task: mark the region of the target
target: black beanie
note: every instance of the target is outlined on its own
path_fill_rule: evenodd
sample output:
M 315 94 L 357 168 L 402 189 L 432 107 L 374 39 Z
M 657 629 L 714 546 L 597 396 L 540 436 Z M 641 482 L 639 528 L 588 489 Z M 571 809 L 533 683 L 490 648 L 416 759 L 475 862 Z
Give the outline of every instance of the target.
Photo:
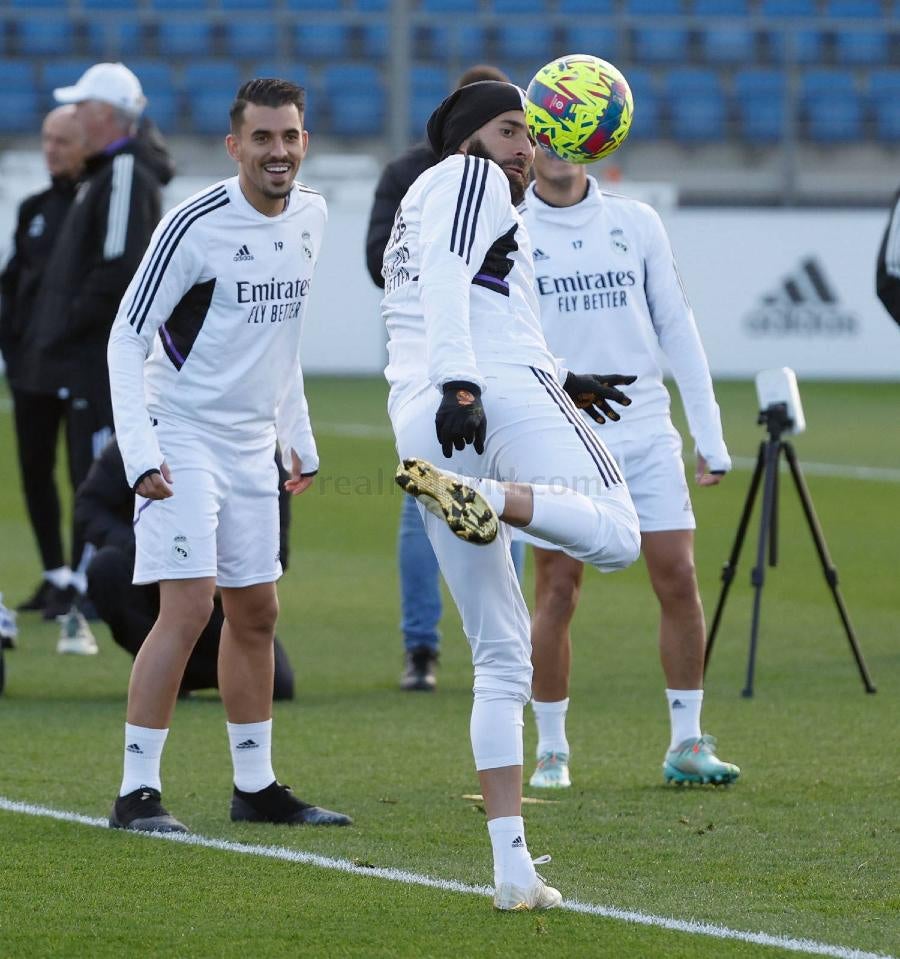
M 426 130 L 429 143 L 437 156 L 443 159 L 457 151 L 461 143 L 482 126 L 500 114 L 514 110 L 524 110 L 524 92 L 517 86 L 511 83 L 487 80 L 466 85 L 454 91 L 438 106 L 429 119 Z

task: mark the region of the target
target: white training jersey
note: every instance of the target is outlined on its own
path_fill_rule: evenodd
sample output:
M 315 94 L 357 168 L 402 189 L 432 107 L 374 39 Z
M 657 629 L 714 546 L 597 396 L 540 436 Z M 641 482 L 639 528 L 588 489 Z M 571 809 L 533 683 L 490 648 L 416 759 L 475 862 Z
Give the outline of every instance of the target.
M 529 365 L 557 375 L 557 365 L 546 344 L 540 326 L 530 245 L 520 217 L 511 203 L 509 181 L 498 165 L 484 158 L 456 154 L 421 174 L 402 199 L 384 256 L 385 295 L 381 305 L 389 334 L 387 378 L 391 386 L 391 406 L 430 382 L 438 390 L 448 381 L 468 381 L 486 389 L 481 364 L 492 362 Z
M 273 218 L 260 213 L 245 199 L 236 176 L 200 192 L 170 211 L 159 224 L 142 261 L 125 294 L 110 333 L 108 360 L 116 433 L 130 484 L 162 461 L 151 420 L 183 426 L 189 432 L 213 431 L 239 443 L 265 441 L 267 434 L 280 442 L 286 468 L 290 469 L 290 449 L 295 449 L 305 474 L 318 470 L 318 456 L 309 420 L 300 361 L 301 326 L 327 217 L 324 197 L 296 182 L 283 212 Z
M 609 421 L 599 428 L 604 438 L 651 436 L 670 428 L 670 397 L 664 385 L 658 350 L 664 351 L 680 391 L 695 445 L 713 471 L 731 468 L 709 370 L 692 311 L 678 273 L 669 239 L 656 211 L 647 204 L 623 196 L 601 192 L 595 180 L 589 177 L 586 198 L 572 207 L 553 207 L 540 200 L 532 183 L 520 208 L 532 245 L 541 320 L 549 347 L 565 366 L 578 372 L 636 374 L 636 383 L 623 389 L 633 400 L 618 423 Z

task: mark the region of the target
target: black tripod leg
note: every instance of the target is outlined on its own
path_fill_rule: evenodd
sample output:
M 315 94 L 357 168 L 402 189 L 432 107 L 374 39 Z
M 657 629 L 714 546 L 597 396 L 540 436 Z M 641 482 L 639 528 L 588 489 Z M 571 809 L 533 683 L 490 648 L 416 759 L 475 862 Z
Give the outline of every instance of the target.
M 782 446 L 780 440 L 772 438 L 765 443 L 765 475 L 756 564 L 751 574 L 751 582 L 755 591 L 752 618 L 750 643 L 746 682 L 741 694 L 746 698 L 752 697 L 761 600 L 765 574 L 766 552 L 770 542 L 772 520 L 778 477 L 778 461 Z
M 758 455 L 731 552 L 727 561 L 723 567 L 721 575 L 722 586 L 705 648 L 704 675 L 708 666 L 714 642 L 720 625 L 725 603 L 734 577 L 747 528 L 749 523 L 763 470 L 765 458 L 765 445 L 764 441 L 759 448 Z
M 811 533 L 815 544 L 826 581 L 830 588 L 867 693 L 875 693 L 876 689 L 870 676 L 860 648 L 838 585 L 838 574 L 829 554 L 822 530 L 814 510 L 811 498 L 794 451 L 790 443 L 784 442 L 783 447 L 806 518 Z

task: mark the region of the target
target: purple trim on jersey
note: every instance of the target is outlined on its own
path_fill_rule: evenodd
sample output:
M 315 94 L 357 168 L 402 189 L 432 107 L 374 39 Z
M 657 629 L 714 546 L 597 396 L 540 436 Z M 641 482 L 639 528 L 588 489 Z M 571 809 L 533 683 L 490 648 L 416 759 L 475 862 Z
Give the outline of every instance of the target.
M 509 285 L 507 281 L 491 275 L 483 273 L 478 273 L 473 277 L 472 284 L 483 286 L 500 291 L 504 296 L 509 296 Z
M 165 324 L 160 326 L 160 333 L 163 338 L 165 350 L 179 371 L 184 364 L 185 358 L 179 352 L 176 347 Z

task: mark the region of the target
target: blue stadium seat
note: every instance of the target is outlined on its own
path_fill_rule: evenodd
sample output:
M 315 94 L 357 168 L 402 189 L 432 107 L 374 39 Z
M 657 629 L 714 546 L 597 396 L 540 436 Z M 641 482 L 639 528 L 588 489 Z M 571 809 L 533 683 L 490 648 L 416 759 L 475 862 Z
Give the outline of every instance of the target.
M 171 67 L 168 62 L 162 59 L 134 59 L 127 62 L 127 66 L 133 71 L 140 81 L 144 92 L 149 96 L 153 94 L 172 94 L 176 91 Z
M 900 70 L 881 69 L 872 71 L 869 76 L 869 98 L 872 103 L 876 135 L 881 140 L 896 142 L 900 139 Z
M 177 127 L 179 115 L 179 98 L 174 92 L 157 92 L 155 93 L 146 93 L 148 103 L 146 109 L 147 114 L 164 133 L 173 132 Z
M 665 78 L 664 89 L 665 100 L 669 105 L 670 132 L 674 139 L 683 142 L 711 142 L 724 140 L 727 132 L 725 99 L 721 91 L 718 72 L 701 68 L 672 69 Z
M 433 59 L 437 63 L 445 62 L 474 64 L 485 58 L 487 47 L 487 30 L 481 25 L 469 22 L 464 22 L 451 26 L 445 23 L 419 26 L 415 31 L 413 47 L 419 57 Z
M 361 42 L 363 55 L 368 58 L 383 60 L 388 56 L 390 47 L 390 31 L 388 23 L 368 23 L 361 26 Z
M 335 8 L 335 0 L 286 0 L 286 5 L 288 10 L 301 12 L 310 11 L 333 11 Z
M 297 55 L 302 58 L 319 59 L 332 59 L 348 56 L 350 47 L 350 33 L 348 27 L 340 23 L 297 23 L 294 28 L 294 48 Z
M 189 63 L 185 66 L 183 75 L 184 81 L 184 91 L 189 98 L 198 93 L 219 93 L 232 99 L 241 82 L 241 75 L 236 66 L 228 61 L 216 60 L 204 61 L 206 62 Z
M 203 10 L 207 9 L 207 0 L 150 0 L 150 4 L 155 10 L 166 11 L 181 13 L 187 11 Z
M 187 99 L 191 133 L 223 136 L 229 132 L 229 111 L 237 85 L 227 90 L 205 90 L 190 94 Z
M 356 10 L 363 12 L 387 12 L 390 7 L 390 0 L 352 0 L 352 7 Z
M 17 21 L 18 49 L 22 54 L 41 56 L 64 56 L 74 52 L 75 46 L 74 30 L 71 21 L 66 17 L 45 16 L 24 18 Z
M 93 60 L 81 58 L 71 58 L 49 61 L 45 61 L 41 70 L 41 80 L 39 88 L 42 92 L 49 95 L 55 88 L 74 85 L 85 71 L 93 64 Z
M 744 17 L 749 15 L 749 5 L 748 0 L 693 0 L 692 11 L 696 16 L 711 17 Z
M 421 10 L 427 12 L 456 13 L 477 13 L 479 9 L 479 0 L 422 0 L 421 5 Z
M 834 39 L 835 62 L 852 66 L 856 65 L 865 66 L 883 64 L 889 60 L 891 36 L 882 29 L 874 30 L 854 30 L 836 29 Z
M 341 91 L 327 105 L 330 115 L 329 129 L 333 136 L 374 136 L 383 132 L 385 121 L 385 97 L 381 73 L 374 67 L 368 64 L 334 63 L 324 67 L 322 77 L 323 89 L 327 91 Z
M 88 50 L 100 60 L 119 60 L 141 53 L 145 48 L 142 27 L 139 21 L 131 18 L 123 19 L 108 17 L 100 18 L 96 16 L 86 23 L 86 40 Z
M 160 18 L 158 26 L 159 53 L 164 56 L 193 58 L 210 56 L 214 53 L 212 23 L 208 18 Z
M 319 106 L 320 96 L 311 71 L 303 65 L 292 60 L 287 62 L 275 61 L 265 61 L 256 64 L 248 76 L 259 77 L 278 77 L 292 82 L 304 88 L 306 95 L 306 102 L 304 116 L 304 127 L 315 133 L 318 127 L 320 113 Z
M 133 12 L 135 4 L 133 0 L 81 0 L 81 5 L 86 11 L 97 10 L 108 10 L 113 11 L 120 10 Z
M 689 35 L 687 29 L 681 28 L 649 27 L 637 27 L 633 33 L 633 42 L 634 58 L 639 61 L 655 63 L 666 63 L 683 61 L 687 58 Z
M 613 0 L 559 0 L 558 7 L 559 13 L 564 15 L 577 14 L 591 14 L 597 16 L 614 14 L 615 10 Z
M 781 62 L 787 62 L 791 59 L 800 64 L 817 64 L 823 62 L 825 55 L 823 31 L 816 29 L 796 29 L 790 28 L 786 32 L 772 31 L 767 34 L 769 53 L 771 59 Z
M 862 132 L 863 114 L 863 101 L 850 84 L 845 71 L 820 69 L 807 71 L 800 77 L 799 97 L 802 113 L 806 121 L 806 130 L 810 139 L 823 142 L 840 141 L 852 141 L 860 138 Z
M 218 0 L 223 10 L 230 11 L 234 10 L 241 11 L 274 11 L 276 7 L 276 0 Z M 245 19 L 244 23 L 248 25 L 251 21 Z
M 786 76 L 781 70 L 747 69 L 736 72 L 734 80 L 734 100 L 738 122 L 738 132 L 741 138 L 749 144 L 767 144 L 780 141 L 783 137 L 786 114 Z
M 34 133 L 40 128 L 41 119 L 37 91 L 28 91 L 8 92 L 4 94 L 3 109 L 0 113 L 0 133 Z
M 20 60 L 0 60 L 0 87 L 4 92 L 19 93 L 27 93 L 36 89 L 35 72 L 33 64 Z
M 451 78 L 446 68 L 430 64 L 414 64 L 411 69 L 409 122 L 412 135 L 417 138 L 422 136 L 427 119 L 441 100 L 449 93 L 453 86 L 456 78 Z
M 270 55 L 273 50 L 277 50 L 278 42 L 278 28 L 271 19 L 242 19 L 226 21 L 225 28 L 225 48 L 228 54 L 238 58 L 252 58 Z
M 817 0 L 761 0 L 760 11 L 764 17 L 792 18 L 813 17 L 818 13 Z
M 566 53 L 585 53 L 593 55 L 614 63 L 619 59 L 619 54 L 622 49 L 622 43 L 621 34 L 615 26 L 595 26 L 571 24 L 563 28 L 562 47 Z
M 10 6 L 14 8 L 29 9 L 37 8 L 46 9 L 55 9 L 59 10 L 68 8 L 69 4 L 69 0 L 8 0 Z
M 626 0 L 625 12 L 632 15 L 641 16 L 647 15 L 652 16 L 676 16 L 684 12 L 684 5 L 683 0 Z
M 499 14 L 544 14 L 547 10 L 547 5 L 546 0 L 490 0 L 489 7 L 492 12 Z
M 826 13 L 827 17 L 841 18 L 864 19 L 881 20 L 884 12 L 882 0 L 827 0 Z
M 703 59 L 710 63 L 733 64 L 749 63 L 756 59 L 756 37 L 754 31 L 746 26 L 736 25 L 726 25 L 724 26 L 710 26 L 700 32 L 700 47 Z
M 650 72 L 639 68 L 629 68 L 625 74 L 632 92 L 634 101 L 634 116 L 631 135 L 639 139 L 652 141 L 665 138 L 662 126 L 662 101 L 657 92 L 654 80 Z
M 514 23 L 504 24 L 497 32 L 496 49 L 499 57 L 504 61 L 530 61 L 535 70 L 553 57 L 558 51 L 551 30 L 536 29 L 533 25 Z

